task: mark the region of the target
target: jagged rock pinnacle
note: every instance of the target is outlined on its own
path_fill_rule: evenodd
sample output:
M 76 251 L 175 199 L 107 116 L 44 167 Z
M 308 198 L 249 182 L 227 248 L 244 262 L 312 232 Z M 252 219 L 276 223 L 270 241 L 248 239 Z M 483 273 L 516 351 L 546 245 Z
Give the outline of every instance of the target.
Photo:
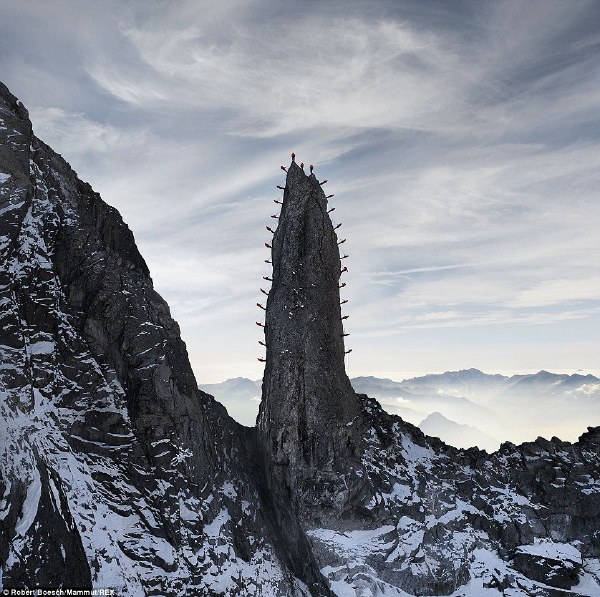
M 288 169 L 279 224 L 272 241 L 273 284 L 267 302 L 265 331 L 267 355 L 258 425 L 264 448 L 276 478 L 291 489 L 305 482 L 310 483 L 316 474 L 335 475 L 343 470 L 347 472 L 352 459 L 352 424 L 359 418 L 361 410 L 359 399 L 352 389 L 344 367 L 344 332 L 341 314 L 339 289 L 341 268 L 337 237 L 327 211 L 327 198 L 314 174 L 307 176 L 294 161 Z

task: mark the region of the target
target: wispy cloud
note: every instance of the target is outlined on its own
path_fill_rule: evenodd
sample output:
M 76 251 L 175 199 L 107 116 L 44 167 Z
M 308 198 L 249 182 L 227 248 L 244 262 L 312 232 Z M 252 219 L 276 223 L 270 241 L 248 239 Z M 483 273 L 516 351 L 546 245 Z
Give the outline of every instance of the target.
M 565 303 L 570 304 L 585 301 L 596 301 L 600 302 L 600 278 L 596 277 L 583 279 L 579 278 L 544 280 L 520 292 L 511 303 L 514 308 L 546 306 Z
M 256 308 L 262 276 L 268 273 L 263 247 L 282 176 L 278 168 L 292 150 L 329 180 L 335 222 L 343 222 L 349 271 L 345 290 L 353 367 L 364 372 L 425 371 L 473 366 L 491 370 L 529 363 L 536 369 L 562 366 L 589 367 L 599 353 L 587 331 L 599 324 L 597 271 L 600 255 L 598 235 L 600 170 L 598 35 L 593 25 L 600 15 L 597 3 L 540 1 L 479 3 L 366 2 L 195 2 L 59 0 L 55 3 L 6 1 L 0 10 L 0 64 L 5 82 L 29 106 L 37 133 L 70 161 L 76 171 L 125 215 L 149 264 L 158 290 L 165 295 L 180 323 L 201 382 L 239 375 L 258 378 Z
M 177 81 L 180 101 L 207 110 L 228 109 L 231 115 L 230 132 L 247 135 L 273 136 L 301 129 L 313 129 L 326 126 L 356 126 L 367 127 L 390 126 L 431 127 L 430 118 L 442 103 L 442 88 L 435 75 L 449 78 L 450 73 L 442 67 L 454 58 L 445 53 L 433 34 L 416 32 L 400 22 L 378 20 L 373 22 L 339 16 L 326 24 L 321 15 L 309 13 L 297 21 L 283 18 L 237 24 L 225 28 L 226 34 L 220 33 L 217 40 L 211 31 L 196 26 L 185 28 L 179 22 L 175 29 L 130 29 L 123 32 L 154 72 L 154 91 L 146 92 L 147 80 L 138 79 L 139 91 L 133 91 L 130 76 L 122 76 L 111 68 L 112 78 L 92 64 L 89 72 L 99 84 L 120 99 L 136 103 L 141 96 L 149 107 L 156 105 L 156 100 L 173 97 L 166 91 Z M 430 79 L 422 78 L 426 71 L 433 75 Z M 458 62 L 451 71 L 458 72 Z
M 42 139 L 49 137 L 53 138 L 62 151 L 78 160 L 82 159 L 86 154 L 103 154 L 125 149 L 132 151 L 138 150 L 149 142 L 157 142 L 159 139 L 149 139 L 147 134 L 140 135 L 139 131 L 129 133 L 121 128 L 113 125 L 92 120 L 80 112 L 69 112 L 57 107 L 43 107 L 39 108 L 33 108 L 30 115 L 35 125 L 35 132 Z

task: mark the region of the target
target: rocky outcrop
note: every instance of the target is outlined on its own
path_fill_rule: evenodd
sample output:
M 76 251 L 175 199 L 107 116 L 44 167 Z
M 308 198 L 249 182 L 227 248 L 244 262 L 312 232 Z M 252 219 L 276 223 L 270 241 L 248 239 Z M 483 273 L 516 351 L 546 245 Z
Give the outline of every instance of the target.
M 527 577 L 554 587 L 565 589 L 571 589 L 573 585 L 578 583 L 579 577 L 583 563 L 581 554 L 576 548 L 562 544 L 557 549 L 552 541 L 548 541 L 534 545 L 519 546 L 515 551 L 514 558 L 515 568 L 523 573 Z
M 366 413 L 363 461 L 374 491 L 364 508 L 373 516 L 371 524 L 350 528 L 345 523 L 308 527 L 318 559 L 331 583 L 336 583 L 340 591 L 360 585 L 373 594 L 384 589 L 394 594 L 397 587 L 413 595 L 483 595 L 485 589 L 523 591 L 526 595 L 555 596 L 553 587 L 564 586 L 540 577 L 540 566 L 523 566 L 522 552 L 551 547 L 554 552 L 579 550 L 584 562 L 579 566 L 565 565 L 561 572 L 555 560 L 553 578 L 570 578 L 573 584 L 580 581 L 589 588 L 598 586 L 600 499 L 600 428 L 592 428 L 575 443 L 541 440 L 520 446 L 505 443 L 499 451 L 491 455 L 477 449 L 461 450 L 447 446 L 437 439 L 426 436 L 417 428 L 383 411 L 376 401 L 362 396 Z
M 266 360 L 261 404 L 257 424 L 271 488 L 285 499 L 291 498 L 304 518 L 338 516 L 352 501 L 362 486 L 363 471 L 360 463 L 361 403 L 351 386 L 344 367 L 345 350 L 339 290 L 341 273 L 338 239 L 328 214 L 327 198 L 314 174 L 308 175 L 293 161 L 288 170 L 281 212 L 272 243 L 273 280 L 267 303 L 265 324 Z
M 494 595 L 595 595 L 600 589 L 600 428 L 592 428 L 575 443 L 541 439 L 521 446 L 505 443 L 497 453 L 455 449 L 382 410 L 376 400 L 353 393 L 344 370 L 344 346 L 339 294 L 341 268 L 336 235 L 327 214 L 327 201 L 318 181 L 293 163 L 289 168 L 282 210 L 272 246 L 273 282 L 266 308 L 265 334 L 267 357 L 258 427 L 248 428 L 236 424 L 212 397 L 198 390 L 178 328 L 162 298 L 154 291 L 148 269 L 120 215 L 79 179 L 64 160 L 34 136 L 26 110 L 4 87 L 0 91 L 0 588 L 114 588 L 119 595 L 442 595 L 467 596 Z
M 120 215 L 79 179 L 64 160 L 34 136 L 26 110 L 4 87 L 0 87 L 0 354 L 0 542 L 1 582 L 5 588 L 44 587 L 111 587 L 123 595 L 246 594 L 255 588 L 280 595 L 303 589 L 288 571 L 287 552 L 279 543 L 272 519 L 262 505 L 254 434 L 231 421 L 222 406 L 198 390 L 180 334 L 165 302 L 153 289 L 147 267 Z

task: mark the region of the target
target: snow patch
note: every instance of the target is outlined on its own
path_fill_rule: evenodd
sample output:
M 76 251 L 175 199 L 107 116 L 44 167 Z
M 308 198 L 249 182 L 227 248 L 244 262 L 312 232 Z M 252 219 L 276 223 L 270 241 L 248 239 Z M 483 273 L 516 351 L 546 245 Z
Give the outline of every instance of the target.
M 324 544 L 339 556 L 349 558 L 359 556 L 365 557 L 371 553 L 380 551 L 390 544 L 390 539 L 385 536 L 396 530 L 394 526 L 388 525 L 375 529 L 365 530 L 357 530 L 344 532 L 321 528 L 313 529 L 307 532 L 308 535 Z
M 30 344 L 30 354 L 53 354 L 55 347 L 55 343 L 52 341 L 40 341 Z
M 237 498 L 237 493 L 232 483 L 231 482 L 227 482 L 222 485 L 221 490 L 223 494 L 231 499 L 233 499 Z
M 33 478 L 29 484 L 27 490 L 27 494 L 22 506 L 21 515 L 17 522 L 15 529 L 16 533 L 24 538 L 37 515 L 41 493 L 41 478 L 37 467 L 32 470 Z
M 560 561 L 568 560 L 580 563 L 582 562 L 582 554 L 573 545 L 562 543 L 555 543 L 551 541 L 538 540 L 532 545 L 522 545 L 516 548 L 516 552 L 543 557 L 549 559 Z

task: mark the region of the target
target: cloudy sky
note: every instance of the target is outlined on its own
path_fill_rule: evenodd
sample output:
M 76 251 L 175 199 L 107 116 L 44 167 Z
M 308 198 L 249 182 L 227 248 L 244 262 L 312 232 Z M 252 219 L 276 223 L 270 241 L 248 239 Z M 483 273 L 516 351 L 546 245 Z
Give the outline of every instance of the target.
M 0 78 L 29 108 L 36 133 L 69 161 L 73 168 L 124 215 L 151 270 L 155 284 L 179 322 L 200 384 L 237 376 L 261 377 L 257 300 L 268 271 L 266 242 L 282 172 L 292 150 L 326 179 L 349 252 L 347 284 L 349 375 L 372 375 L 396 378 L 475 366 L 487 372 L 515 373 L 541 370 L 600 372 L 600 233 L 600 5 L 594 1 L 346 1 L 52 0 L 2 0 L 0 7 Z

